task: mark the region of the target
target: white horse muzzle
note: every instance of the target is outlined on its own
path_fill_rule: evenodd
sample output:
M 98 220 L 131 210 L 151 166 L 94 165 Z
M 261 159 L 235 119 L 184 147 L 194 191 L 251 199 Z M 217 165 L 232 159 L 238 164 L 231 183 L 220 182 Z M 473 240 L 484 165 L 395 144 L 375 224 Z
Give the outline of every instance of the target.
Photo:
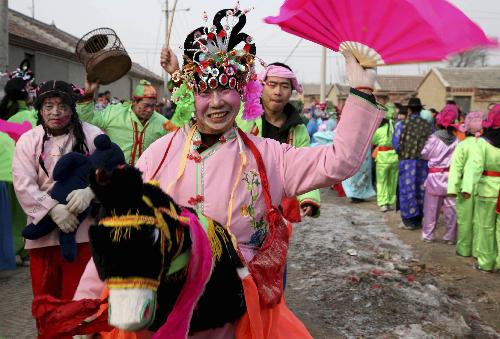
M 129 331 L 135 331 L 145 329 L 149 327 L 155 318 L 156 300 L 156 292 L 149 289 L 132 288 L 126 289 L 119 289 L 111 288 L 109 292 L 108 303 L 109 303 L 108 318 L 109 324 L 122 330 Z

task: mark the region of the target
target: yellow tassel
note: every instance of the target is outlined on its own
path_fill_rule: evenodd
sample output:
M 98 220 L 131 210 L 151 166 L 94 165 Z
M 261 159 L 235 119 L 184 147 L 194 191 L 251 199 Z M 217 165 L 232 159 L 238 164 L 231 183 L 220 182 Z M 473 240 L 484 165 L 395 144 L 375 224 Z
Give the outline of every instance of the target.
M 208 225 L 207 230 L 207 234 L 210 244 L 212 252 L 212 256 L 214 260 L 214 262 L 218 262 L 220 259 L 222 255 L 222 245 L 217 235 L 216 227 L 213 220 L 208 218 L 207 217 Z
M 162 232 L 163 237 L 168 241 L 167 250 L 168 251 L 170 251 L 172 246 L 171 235 L 168 225 L 163 217 L 162 213 L 159 209 L 154 206 L 150 198 L 146 196 L 143 196 L 143 200 L 146 204 L 148 206 L 153 209 L 157 222 L 157 228 L 159 228 Z
M 123 216 L 114 216 L 101 219 L 99 223 L 100 226 L 108 227 L 112 227 L 111 233 L 112 241 L 117 242 L 123 239 L 130 239 L 131 233 L 131 228 L 140 229 L 141 225 L 149 224 L 150 225 L 156 225 L 156 218 L 148 216 L 140 215 L 132 215 L 128 214 Z
M 145 224 L 154 225 L 157 223 L 156 218 L 150 216 L 138 215 L 132 215 L 128 215 L 107 217 L 100 220 L 99 225 L 107 227 L 129 227 L 140 228 L 138 227 Z
M 181 161 L 179 167 L 177 176 L 175 180 L 173 181 L 167 186 L 166 193 L 169 194 L 174 184 L 183 176 L 186 165 L 187 160 L 187 156 L 191 145 L 191 141 L 192 139 L 197 126 L 195 123 L 190 130 L 186 139 L 182 155 L 181 156 Z

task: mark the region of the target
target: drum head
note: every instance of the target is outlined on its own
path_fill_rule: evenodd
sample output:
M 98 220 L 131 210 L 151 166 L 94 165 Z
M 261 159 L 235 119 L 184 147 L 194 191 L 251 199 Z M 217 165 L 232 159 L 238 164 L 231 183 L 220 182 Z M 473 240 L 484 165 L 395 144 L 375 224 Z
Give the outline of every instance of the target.
M 132 65 L 130 57 L 122 51 L 107 51 L 94 57 L 88 62 L 86 67 L 88 80 L 92 82 L 98 82 L 101 84 L 106 85 L 118 80 L 130 70 Z

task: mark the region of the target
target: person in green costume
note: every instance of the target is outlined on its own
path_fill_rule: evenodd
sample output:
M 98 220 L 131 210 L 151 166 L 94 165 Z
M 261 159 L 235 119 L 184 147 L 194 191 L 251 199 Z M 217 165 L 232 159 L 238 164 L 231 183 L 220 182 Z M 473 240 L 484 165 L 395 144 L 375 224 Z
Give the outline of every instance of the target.
M 0 270 L 9 269 L 13 269 L 16 267 L 15 252 L 12 232 L 11 203 L 7 186 L 12 184 L 12 160 L 15 147 L 15 141 L 8 135 L 6 133 L 0 132 L 0 215 L 2 216 L 0 219 Z
M 500 243 L 500 218 L 497 217 L 500 211 L 499 207 L 500 175 L 500 104 L 496 104 L 488 114 L 487 119 L 483 122 L 484 132 L 483 136 L 477 141 L 478 146 L 476 150 L 472 152 L 468 160 L 465 165 L 462 187 L 462 193 L 465 199 L 470 199 L 471 195 L 474 191 L 474 184 L 478 184 L 475 191 L 475 204 L 474 209 L 473 228 L 476 233 L 474 247 L 475 247 L 477 262 L 475 267 L 481 270 L 490 272 L 496 269 L 500 269 L 500 257 L 499 253 Z
M 33 128 L 38 124 L 38 118 L 36 110 L 29 108 L 25 100 L 18 102 L 19 108 L 18 112 L 13 115 L 6 121 L 10 122 L 21 123 L 25 121 L 26 121 L 30 122 Z
M 5 95 L 0 102 L 0 119 L 6 120 L 10 122 L 21 123 L 25 121 L 29 121 L 33 127 L 37 125 L 37 114 L 35 110 L 29 109 L 28 104 L 30 91 L 34 89 L 32 86 L 34 79 L 34 75 L 30 68 L 30 63 L 24 59 L 19 68 L 15 71 L 8 73 L 10 80 L 8 80 L 4 88 Z
M 396 203 L 397 184 L 398 176 L 398 156 L 393 147 L 392 140 L 394 132 L 394 116 L 395 108 L 393 104 L 388 104 L 386 116 L 382 121 L 381 126 L 376 130 L 371 143 L 376 147 L 373 153 L 376 164 L 376 176 L 377 198 L 377 203 L 381 211 L 385 212 L 393 209 Z
M 4 88 L 5 94 L 0 103 L 0 118 L 9 122 L 22 123 L 25 121 L 29 121 L 33 127 L 37 124 L 37 112 L 28 108 L 29 91 L 35 75 L 29 70 L 29 63 L 23 61 L 19 69 L 9 74 L 10 80 L 8 80 Z M 12 225 L 12 235 L 14 239 L 14 248 L 16 256 L 16 261 L 19 265 L 28 263 L 28 258 L 27 251 L 24 250 L 24 240 L 21 233 L 26 224 L 27 218 L 18 201 L 13 188 L 11 174 L 7 174 L 12 171 L 12 159 L 13 149 L 8 148 L 2 151 L 0 162 L 1 171 L 4 173 L 3 177 L 0 181 L 4 181 L 5 189 L 8 195 Z
M 299 113 L 289 101 L 294 89 L 301 94 L 302 88 L 290 67 L 282 63 L 272 63 L 267 66 L 259 76 L 259 79 L 263 84 L 262 94 L 261 99 L 264 110 L 264 114 L 253 120 L 243 120 L 241 114 L 238 115 L 237 124 L 244 132 L 248 132 L 254 135 L 272 139 L 298 147 L 306 147 L 310 145 L 310 138 L 305 125 Z M 283 211 L 288 221 L 295 222 L 300 221 L 300 216 L 318 217 L 320 214 L 320 190 L 315 190 L 298 196 L 297 199 L 285 199 L 282 203 Z
M 167 119 L 155 111 L 157 99 L 157 91 L 151 83 L 145 80 L 141 80 L 134 91 L 131 103 L 127 102 L 120 104 L 110 105 L 100 111 L 96 111 L 92 100 L 98 84 L 86 81 L 84 98 L 77 105 L 77 111 L 81 120 L 94 125 L 100 128 L 110 137 L 111 141 L 119 145 L 123 152 L 128 163 L 133 166 L 139 158 L 144 150 L 156 140 L 168 133 L 163 126 Z
M 471 199 L 464 199 L 462 193 L 462 180 L 464 172 L 464 167 L 472 153 L 477 152 L 479 137 L 482 131 L 482 123 L 485 117 L 484 112 L 470 112 L 466 117 L 462 130 L 466 134 L 466 138 L 458 144 L 452 156 L 448 180 L 448 188 L 447 192 L 449 196 L 456 197 L 456 209 L 458 230 L 457 234 L 456 253 L 460 256 L 468 257 L 477 255 L 474 246 L 474 237 L 476 233 L 473 229 L 474 200 L 475 186 L 471 186 Z

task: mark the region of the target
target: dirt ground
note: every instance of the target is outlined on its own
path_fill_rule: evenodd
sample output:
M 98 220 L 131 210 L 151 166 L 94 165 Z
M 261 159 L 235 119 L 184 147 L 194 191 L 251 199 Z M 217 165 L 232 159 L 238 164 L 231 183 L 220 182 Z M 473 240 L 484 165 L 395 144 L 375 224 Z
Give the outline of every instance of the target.
M 401 229 L 401 220 L 397 212 L 380 213 L 374 202 L 351 204 L 344 198 L 339 198 L 331 190 L 323 190 L 322 195 L 322 212 L 320 219 L 309 219 L 295 227 L 288 262 L 288 277 L 286 295 L 289 306 L 305 324 L 315 338 L 500 338 L 500 274 L 483 273 L 472 268 L 473 259 L 456 256 L 454 247 L 441 242 L 425 243 L 420 240 L 421 231 L 409 231 Z

